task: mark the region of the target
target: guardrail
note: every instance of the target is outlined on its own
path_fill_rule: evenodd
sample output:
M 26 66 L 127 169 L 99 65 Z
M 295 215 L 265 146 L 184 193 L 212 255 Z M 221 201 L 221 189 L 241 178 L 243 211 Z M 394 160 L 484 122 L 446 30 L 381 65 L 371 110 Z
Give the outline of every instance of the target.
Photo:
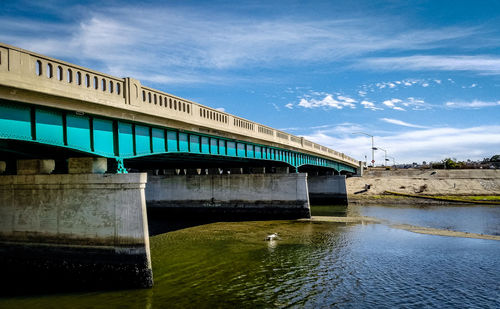
M 258 139 L 271 144 L 283 145 L 296 150 L 300 150 L 327 158 L 343 162 L 355 167 L 359 165 L 358 161 L 344 154 L 297 136 L 227 113 L 154 89 L 142 85 L 139 81 L 132 78 L 119 78 L 8 45 L 0 43 L 0 84 L 17 88 L 109 106 L 130 110 L 136 112 L 191 124 Z

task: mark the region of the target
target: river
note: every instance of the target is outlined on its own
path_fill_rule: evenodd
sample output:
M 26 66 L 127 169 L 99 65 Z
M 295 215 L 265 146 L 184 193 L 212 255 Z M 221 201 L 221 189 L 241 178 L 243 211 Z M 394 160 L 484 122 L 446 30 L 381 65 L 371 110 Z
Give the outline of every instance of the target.
M 150 290 L 99 291 L 5 297 L 0 298 L 0 308 L 212 308 L 216 307 L 241 308 L 331 308 L 384 308 L 393 307 L 416 308 L 500 308 L 500 241 L 419 234 L 391 227 L 393 222 L 466 232 L 500 235 L 500 206 L 430 206 L 422 207 L 400 206 L 350 206 L 346 208 L 333 207 L 313 207 L 313 215 L 371 216 L 380 219 L 385 223 L 357 223 L 309 222 L 291 220 L 281 221 L 220 222 L 188 226 L 154 236 L 150 238 L 155 287 Z M 277 232 L 280 239 L 270 242 L 265 240 L 266 235 Z

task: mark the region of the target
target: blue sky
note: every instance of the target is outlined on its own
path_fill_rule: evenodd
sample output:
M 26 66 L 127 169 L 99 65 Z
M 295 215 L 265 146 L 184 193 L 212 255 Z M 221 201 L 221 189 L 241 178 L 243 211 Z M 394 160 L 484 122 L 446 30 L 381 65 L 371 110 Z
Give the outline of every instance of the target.
M 374 135 L 375 146 L 383 148 L 400 163 L 409 162 L 436 161 L 451 157 L 461 160 L 489 157 L 500 152 L 500 1 L 192 1 L 2 1 L 0 5 L 0 41 L 121 77 L 135 77 L 146 85 L 307 138 L 362 160 L 371 158 L 370 137 L 353 132 L 363 132 Z M 384 151 L 376 151 L 376 164 L 384 162 Z

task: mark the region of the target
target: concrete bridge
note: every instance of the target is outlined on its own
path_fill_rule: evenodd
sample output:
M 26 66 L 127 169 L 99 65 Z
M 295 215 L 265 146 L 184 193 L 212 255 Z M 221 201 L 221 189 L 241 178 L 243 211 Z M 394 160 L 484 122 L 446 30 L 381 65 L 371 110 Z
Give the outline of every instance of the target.
M 152 286 L 146 210 L 159 210 L 228 213 L 282 218 L 309 217 L 309 199 L 332 203 L 339 198 L 345 202 L 345 174 L 353 174 L 360 170 L 360 162 L 337 151 L 296 136 L 145 86 L 133 78 L 119 78 L 11 46 L 0 43 L 0 175 L 0 261 L 2 265 L 16 265 L 29 271 L 44 269 L 74 277 L 70 269 L 90 278 L 85 280 L 104 282 L 104 278 L 113 277 L 116 282 L 126 282 L 144 286 Z

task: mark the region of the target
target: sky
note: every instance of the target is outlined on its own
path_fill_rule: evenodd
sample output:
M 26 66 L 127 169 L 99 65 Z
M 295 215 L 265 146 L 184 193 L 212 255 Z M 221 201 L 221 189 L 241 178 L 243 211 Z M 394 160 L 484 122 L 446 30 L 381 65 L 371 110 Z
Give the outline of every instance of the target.
M 446 158 L 479 160 L 500 153 L 500 1 L 431 1 L 363 1 L 111 1 L 22 1 L 4 1 L 0 2 L 0 41 L 119 77 L 132 77 L 140 80 L 142 84 L 306 138 L 361 160 L 371 161 L 371 135 L 374 141 L 376 165 L 383 164 L 387 155 L 390 162 L 403 163 L 440 161 Z

